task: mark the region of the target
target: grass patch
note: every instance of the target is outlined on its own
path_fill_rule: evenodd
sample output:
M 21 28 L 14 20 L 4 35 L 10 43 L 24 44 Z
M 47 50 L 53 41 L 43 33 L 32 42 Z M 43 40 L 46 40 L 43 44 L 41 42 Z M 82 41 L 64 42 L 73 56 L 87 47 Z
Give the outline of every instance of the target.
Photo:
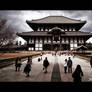
M 78 57 L 89 61 L 91 57 L 92 56 L 88 56 L 88 54 L 76 54 Z

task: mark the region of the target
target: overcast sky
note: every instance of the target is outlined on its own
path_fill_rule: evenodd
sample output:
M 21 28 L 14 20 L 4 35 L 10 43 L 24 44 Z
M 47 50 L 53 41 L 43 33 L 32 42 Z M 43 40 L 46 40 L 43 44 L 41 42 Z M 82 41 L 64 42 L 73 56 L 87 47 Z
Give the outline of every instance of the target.
M 32 29 L 27 25 L 26 20 L 33 20 L 42 18 L 48 16 L 54 16 L 52 15 L 59 16 L 57 15 L 61 16 L 59 15 L 63 16 L 62 15 L 73 19 L 84 20 L 88 21 L 87 22 L 81 29 L 81 31 L 90 32 L 92 32 L 92 11 L 90 10 L 75 10 L 77 11 L 73 10 L 24 10 L 26 11 L 22 10 L 0 10 L 0 17 L 4 19 L 7 19 L 7 27 L 8 25 L 13 27 L 15 32 L 23 32 L 32 31 Z M 88 40 L 91 41 L 92 40 L 92 39 Z

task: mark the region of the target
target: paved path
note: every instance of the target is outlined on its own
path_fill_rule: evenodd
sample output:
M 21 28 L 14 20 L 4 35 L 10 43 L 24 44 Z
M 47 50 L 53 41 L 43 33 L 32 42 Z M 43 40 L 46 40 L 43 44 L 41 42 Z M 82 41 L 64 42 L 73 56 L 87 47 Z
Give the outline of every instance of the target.
M 33 59 L 32 70 L 30 73 L 30 77 L 28 79 L 25 74 L 24 72 L 23 74 L 23 71 L 27 61 L 23 62 L 21 68 L 20 72 L 15 72 L 15 66 L 14 64 L 4 68 L 0 69 L 0 82 L 49 82 L 53 81 L 53 82 L 55 81 L 56 83 L 56 81 L 67 82 L 72 82 L 72 79 L 71 74 L 67 74 L 69 73 L 65 74 L 64 71 L 64 61 L 67 57 L 67 60 L 69 56 L 61 55 L 62 56 L 57 55 L 56 57 L 51 55 L 52 54 L 45 54 L 47 55 L 43 55 L 43 57 L 42 61 L 38 62 L 38 58 L 40 57 L 37 57 Z M 71 56 L 70 56 L 73 62 L 73 71 L 74 71 L 78 63 L 79 64 L 80 64 L 84 73 L 84 76 L 82 81 L 87 81 L 85 82 L 91 81 L 92 83 L 92 68 L 90 66 L 89 62 L 86 60 L 81 59 L 76 57 L 74 58 Z M 47 57 L 50 63 L 49 67 L 48 68 L 48 73 L 44 74 L 43 71 L 43 61 L 45 58 L 46 57 Z M 56 76 L 58 80 L 51 80 L 56 78 L 53 78 Z
M 51 81 L 52 82 L 61 82 L 61 78 L 60 75 L 61 77 L 60 72 L 58 61 L 57 56 L 55 56 L 55 61 L 52 74 Z

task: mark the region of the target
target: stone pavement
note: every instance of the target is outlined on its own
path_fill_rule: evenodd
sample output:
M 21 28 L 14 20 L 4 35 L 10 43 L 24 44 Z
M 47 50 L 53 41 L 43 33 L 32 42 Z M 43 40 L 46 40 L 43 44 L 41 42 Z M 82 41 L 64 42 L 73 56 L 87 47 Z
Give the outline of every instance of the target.
M 69 56 L 61 55 L 60 57 L 59 55 L 53 56 L 50 54 L 45 54 L 47 55 L 43 55 L 42 59 L 39 63 L 38 61 L 38 58 L 41 56 L 39 56 L 35 58 L 33 58 L 32 69 L 30 73 L 30 77 L 26 77 L 25 73 L 23 73 L 23 71 L 27 61 L 25 61 L 22 63 L 21 70 L 18 72 L 15 71 L 15 66 L 14 64 L 4 68 L 0 69 L 0 82 L 72 82 L 72 78 L 71 74 L 67 74 L 69 73 L 65 74 L 64 71 L 64 61 L 67 57 L 67 60 Z M 88 61 L 86 60 L 81 59 L 76 57 L 74 58 L 71 56 L 70 56 L 73 62 L 73 72 L 76 67 L 78 63 L 79 64 L 80 64 L 84 73 L 83 81 L 89 82 L 87 81 L 92 81 L 92 70 Z M 43 61 L 45 58 L 46 57 L 47 57 L 50 63 L 49 67 L 48 68 L 48 73 L 44 74 L 43 69 Z M 56 81 L 55 79 L 56 77 Z
M 52 74 L 51 81 L 52 82 L 61 82 L 61 78 L 60 75 L 61 77 L 60 72 L 58 61 L 57 56 L 55 56 L 55 61 Z

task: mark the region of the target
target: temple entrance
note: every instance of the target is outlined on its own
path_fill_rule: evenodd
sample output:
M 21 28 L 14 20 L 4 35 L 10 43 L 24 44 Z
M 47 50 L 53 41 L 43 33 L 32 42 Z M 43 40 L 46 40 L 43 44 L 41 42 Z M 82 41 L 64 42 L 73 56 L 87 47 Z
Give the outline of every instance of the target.
M 58 44 L 54 44 L 53 46 L 53 50 L 56 50 L 54 51 L 58 50 L 57 51 L 60 50 L 60 45 Z
M 51 50 L 51 45 L 49 44 L 44 44 L 43 46 L 43 50 Z
M 70 45 L 68 44 L 62 44 L 62 49 L 65 50 L 70 50 Z

